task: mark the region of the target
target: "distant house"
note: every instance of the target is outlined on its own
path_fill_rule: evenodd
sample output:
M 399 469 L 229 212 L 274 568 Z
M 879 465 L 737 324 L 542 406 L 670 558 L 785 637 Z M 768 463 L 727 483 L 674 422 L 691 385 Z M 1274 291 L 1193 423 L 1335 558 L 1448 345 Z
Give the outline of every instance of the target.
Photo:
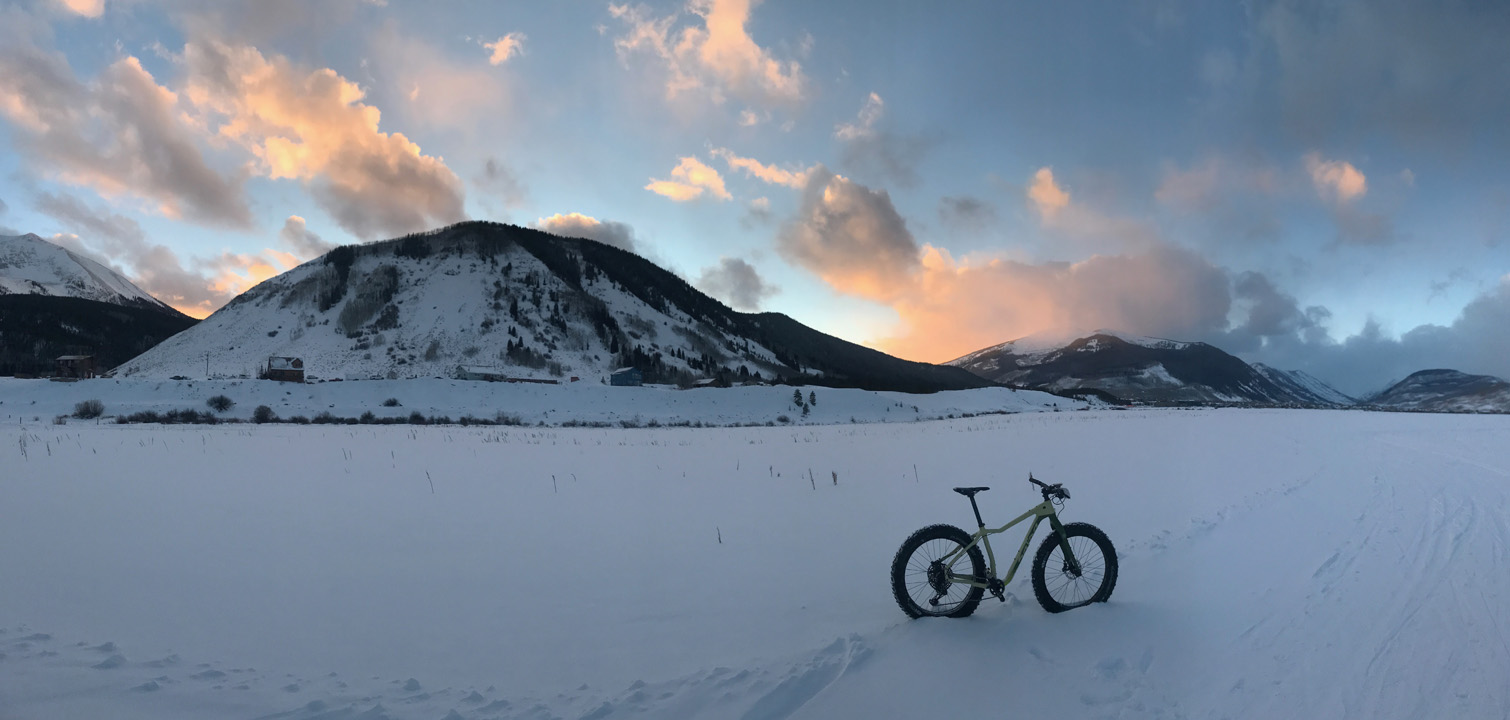
M 96 376 L 95 361 L 93 355 L 64 355 L 56 358 L 55 377 L 83 379 L 92 378 Z
M 278 381 L 304 383 L 305 379 L 304 363 L 301 358 L 293 357 L 269 357 L 266 369 L 263 376 L 266 379 Z
M 614 386 L 639 386 L 643 384 L 643 376 L 639 369 L 631 367 L 626 367 L 614 371 L 610 376 L 610 384 Z

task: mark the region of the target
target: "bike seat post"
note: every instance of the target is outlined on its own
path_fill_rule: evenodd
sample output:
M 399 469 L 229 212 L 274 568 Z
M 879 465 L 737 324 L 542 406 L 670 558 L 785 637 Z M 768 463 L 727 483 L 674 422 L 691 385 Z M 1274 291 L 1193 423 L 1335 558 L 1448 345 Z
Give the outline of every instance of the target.
M 969 499 L 971 503 L 973 511 L 978 523 L 979 528 L 984 529 L 985 525 L 979 511 L 974 495 L 970 495 Z

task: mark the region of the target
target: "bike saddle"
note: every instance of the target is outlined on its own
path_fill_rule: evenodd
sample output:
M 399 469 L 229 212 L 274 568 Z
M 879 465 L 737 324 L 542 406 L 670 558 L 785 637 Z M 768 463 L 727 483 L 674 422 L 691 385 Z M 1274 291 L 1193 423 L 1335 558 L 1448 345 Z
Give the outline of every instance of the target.
M 989 487 L 957 487 L 952 489 L 958 493 L 967 497 L 972 497 L 976 494 L 990 489 Z

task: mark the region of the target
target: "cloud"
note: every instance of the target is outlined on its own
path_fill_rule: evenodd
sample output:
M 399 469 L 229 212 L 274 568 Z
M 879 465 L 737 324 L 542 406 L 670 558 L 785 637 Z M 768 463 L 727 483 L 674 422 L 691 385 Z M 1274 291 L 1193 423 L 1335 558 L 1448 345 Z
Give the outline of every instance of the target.
M 835 137 L 841 140 L 853 140 L 874 135 L 876 131 L 874 127 L 884 112 L 884 103 L 881 97 L 875 92 L 871 92 L 859 112 L 856 123 L 846 124 L 842 123 L 836 126 Z
M 757 226 L 769 224 L 775 218 L 770 207 L 770 200 L 766 197 L 758 197 L 749 201 L 746 208 L 746 213 L 741 219 L 741 225 L 747 229 L 751 229 Z
M 1377 320 L 1370 319 L 1359 332 L 1339 342 L 1323 332 L 1313 332 L 1305 337 L 1272 336 L 1262 349 L 1245 354 L 1245 358 L 1288 369 L 1300 369 L 1323 379 L 1338 389 L 1355 396 L 1376 392 L 1418 370 L 1444 368 L 1510 379 L 1510 275 L 1469 302 L 1450 325 L 1423 324 L 1392 337 Z
M 362 239 L 399 235 L 463 220 L 464 189 L 458 177 L 438 158 L 427 156 L 402 134 L 380 132 L 378 108 L 363 103 L 364 90 L 329 69 L 305 70 L 282 56 L 265 57 L 255 48 L 210 41 L 187 44 L 184 63 L 188 75 L 186 96 L 217 123 L 218 136 L 242 145 L 258 159 L 258 172 L 272 179 L 296 179 L 308 184 L 317 203 L 344 229 Z
M 623 60 L 636 53 L 648 53 L 665 66 L 667 72 L 666 93 L 669 99 L 691 90 L 705 90 L 716 104 L 731 96 L 746 104 L 761 107 L 790 107 L 805 98 L 807 81 L 797 60 L 779 61 L 752 39 L 746 29 L 752 9 L 759 0 L 692 0 L 686 5 L 694 24 L 673 31 L 680 17 L 678 13 L 663 17 L 653 17 L 649 8 L 643 5 L 609 5 L 610 14 L 628 26 L 624 34 L 615 38 L 615 47 Z
M 917 167 L 933 143 L 921 137 L 897 134 L 878 127 L 884 113 L 884 102 L 878 94 L 871 92 L 853 123 L 836 124 L 835 137 L 843 142 L 840 163 L 845 169 L 855 173 L 893 182 L 904 187 L 914 186 L 918 183 Z
M 279 237 L 285 246 L 291 249 L 294 256 L 302 261 L 323 255 L 334 248 L 336 244 L 324 240 L 317 234 L 307 229 L 305 218 L 293 214 L 286 221 L 279 233 Z
M 485 191 L 502 200 L 506 208 L 517 208 L 525 203 L 528 193 L 528 189 L 515 173 L 501 160 L 489 156 L 485 161 L 482 169 L 472 182 Z
M 1304 157 L 1305 166 L 1312 179 L 1318 193 L 1324 200 L 1337 203 L 1347 203 L 1364 196 L 1367 191 L 1367 184 L 1365 175 L 1348 162 L 1336 160 L 1322 160 L 1319 153 L 1311 152 Z
M 1379 245 L 1394 241 L 1393 224 L 1386 215 L 1363 211 L 1356 203 L 1367 194 L 1367 177 L 1348 162 L 1336 160 L 1323 160 L 1319 153 L 1313 152 L 1304 156 L 1304 163 L 1318 194 L 1331 210 L 1338 229 L 1338 242 L 1362 245 Z
M 1045 222 L 1051 222 L 1059 212 L 1069 205 L 1070 198 L 1069 193 L 1060 188 L 1055 182 L 1051 168 L 1044 167 L 1035 172 L 1033 181 L 1027 192 L 1028 197 L 1032 202 Z
M 716 170 L 704 164 L 695 157 L 680 157 L 680 163 L 670 172 L 674 180 L 660 180 L 652 179 L 644 188 L 678 202 L 685 202 L 698 198 L 705 192 L 720 200 L 728 200 L 733 198 L 726 190 L 723 179 Z
M 727 303 L 735 309 L 747 312 L 758 312 L 763 300 L 776 293 L 779 289 L 766 283 L 760 276 L 754 267 L 742 259 L 721 257 L 717 265 L 703 269 L 694 285 L 704 292 Z
M 148 293 L 188 315 L 202 318 L 217 309 L 241 292 L 287 268 L 290 264 L 280 261 L 280 253 L 269 251 L 273 260 L 263 255 L 226 253 L 207 258 L 195 257 L 185 264 L 176 253 L 164 245 L 150 242 L 138 223 L 131 218 L 90 206 L 72 196 L 40 193 L 34 202 L 37 210 L 58 220 L 76 233 L 54 235 L 54 242 L 75 252 L 102 260 Z
M 1504 70 L 1510 63 L 1510 14 L 1503 6 L 1472 3 L 1423 4 L 1409 0 L 1330 4 L 1322 8 L 1302 0 L 1279 0 L 1254 7 L 1253 62 L 1274 67 L 1272 93 L 1254 94 L 1255 101 L 1277 106 L 1284 129 L 1308 145 L 1330 145 L 1366 137 L 1387 136 L 1395 145 L 1475 147 L 1481 152 L 1504 153 L 1510 134 L 1504 123 L 1485 122 L 1486 118 L 1510 117 L 1510 77 Z
M 1166 163 L 1155 196 L 1156 201 L 1179 218 L 1188 218 L 1205 225 L 1200 232 L 1214 244 L 1238 242 L 1270 242 L 1278 239 L 1283 231 L 1279 220 L 1286 215 L 1279 203 L 1288 195 L 1289 175 L 1260 158 L 1211 154 L 1186 168 Z
M 527 36 L 520 32 L 511 32 L 502 36 L 496 41 L 492 43 L 485 43 L 484 47 L 490 51 L 489 63 L 495 66 L 503 64 L 510 59 L 524 54 L 523 43 L 527 40 Z
M 833 173 L 820 165 L 809 172 L 799 214 L 784 224 L 778 235 L 777 246 L 780 254 L 789 261 L 819 275 L 828 284 L 841 292 L 883 302 L 896 298 L 912 281 L 911 276 L 919 266 L 918 245 L 885 190 L 874 190 Z
M 91 18 L 98 18 L 103 14 L 105 5 L 105 0 L 57 0 L 59 4 L 69 11 L 81 16 Z
M 404 117 L 430 127 L 455 128 L 472 131 L 483 120 L 493 127 L 508 120 L 509 100 L 509 79 L 507 73 L 501 73 L 468 58 L 460 62 L 454 60 L 439 48 L 417 38 L 401 33 L 396 21 L 388 21 L 374 34 L 369 44 L 372 71 L 393 93 L 392 97 L 406 98 L 408 102 L 398 104 Z
M 924 247 L 918 282 L 890 304 L 902 320 L 897 336 L 879 342 L 881 349 L 912 359 L 943 362 L 997 343 L 1040 332 L 1109 328 L 1162 337 L 1193 337 L 1225 329 L 1231 301 L 1227 274 L 1196 253 L 1166 244 L 1142 253 L 1126 255 L 1097 255 L 1076 263 L 1054 262 L 1034 264 L 998 259 L 959 263 L 941 248 Z
M 612 221 L 601 221 L 590 216 L 574 212 L 567 214 L 558 214 L 536 220 L 535 227 L 558 236 L 590 239 L 628 251 L 638 253 L 640 252 L 632 227 L 624 223 Z
M 945 225 L 962 231 L 979 234 L 983 232 L 997 221 L 996 208 L 990 203 L 975 197 L 965 196 L 946 196 L 939 199 L 938 216 Z
M 806 186 L 807 170 L 788 170 L 765 164 L 753 158 L 740 157 L 726 148 L 713 148 L 712 154 L 723 159 L 731 169 L 742 170 L 747 174 L 766 183 L 780 185 L 798 189 Z
M 156 83 L 135 57 L 122 58 L 105 67 L 90 83 L 78 80 L 63 55 L 36 47 L 25 29 L 24 18 L 13 12 L 0 23 L 10 27 L 0 31 L 0 115 L 11 120 L 14 148 L 38 171 L 68 184 L 89 187 L 106 196 L 133 196 L 151 202 L 162 215 L 206 224 L 245 229 L 254 225 L 239 176 L 222 174 L 209 167 L 194 139 L 201 134 L 183 120 L 178 95 Z

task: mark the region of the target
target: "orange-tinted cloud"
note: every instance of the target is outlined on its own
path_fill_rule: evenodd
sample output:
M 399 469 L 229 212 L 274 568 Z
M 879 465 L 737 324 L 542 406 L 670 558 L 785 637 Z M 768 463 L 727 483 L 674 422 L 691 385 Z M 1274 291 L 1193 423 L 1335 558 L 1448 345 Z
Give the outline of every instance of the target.
M 104 13 L 105 0 L 57 0 L 58 4 L 70 11 L 81 16 L 91 18 L 98 18 Z
M 633 228 L 624 223 L 613 221 L 603 221 L 588 215 L 574 212 L 566 214 L 557 214 L 536 220 L 535 227 L 558 236 L 590 239 L 631 252 L 643 252 L 636 241 Z
M 258 171 L 270 178 L 297 179 L 309 184 L 316 201 L 347 231 L 364 240 L 416 231 L 464 219 L 462 183 L 440 158 L 427 156 L 402 134 L 379 131 L 379 109 L 363 103 L 364 90 L 329 69 L 303 70 L 283 56 L 266 57 L 256 48 L 210 41 L 189 43 L 184 50 L 184 64 L 188 72 L 186 97 L 215 120 L 219 136 L 244 146 L 259 160 Z
M 1057 216 L 1070 203 L 1070 195 L 1056 184 L 1051 167 L 1043 167 L 1036 172 L 1027 192 L 1028 196 L 1046 223 L 1053 221 Z
M 706 165 L 694 157 L 689 156 L 680 158 L 680 162 L 671 172 L 673 180 L 661 180 L 653 179 L 644 188 L 678 202 L 686 202 L 700 197 L 705 192 L 720 200 L 728 200 L 732 198 L 726 189 L 723 179 L 716 170 Z
M 879 341 L 880 349 L 910 359 L 942 363 L 994 344 L 1040 332 L 1108 328 L 1162 337 L 1200 337 L 1226 329 L 1231 305 L 1230 281 L 1226 273 L 1192 251 L 1164 245 L 1135 255 L 1096 255 L 1077 263 L 1053 262 L 1034 264 L 998 259 L 960 262 L 938 247 L 924 246 L 918 281 L 890 303 L 901 319 L 898 335 Z
M 1325 201 L 1343 203 L 1350 202 L 1365 195 L 1367 191 L 1367 184 L 1365 175 L 1348 162 L 1337 160 L 1323 160 L 1319 153 L 1311 152 L 1304 157 L 1306 167 L 1318 192 Z
M 109 197 L 128 196 L 144 200 L 166 216 L 215 225 L 249 229 L 253 222 L 239 175 L 221 173 L 211 167 L 196 140 L 203 135 L 183 119 L 178 94 L 157 83 L 134 56 L 122 58 L 105 67 L 93 81 L 80 81 L 62 54 L 36 46 L 21 14 L 10 13 L 0 26 L 0 115 L 10 119 L 17 152 L 43 174 L 72 185 L 85 186 Z
M 739 169 L 763 182 L 801 189 L 806 183 L 808 170 L 788 170 L 764 164 L 755 159 L 742 157 L 725 148 L 714 148 L 712 154 L 722 158 L 731 169 Z
M 693 89 L 706 89 L 716 103 L 722 103 L 727 95 L 746 103 L 762 107 L 793 105 L 805 96 L 807 80 L 797 60 L 779 61 L 752 39 L 746 28 L 755 1 L 749 0 L 690 0 L 688 10 L 702 21 L 702 27 L 693 25 L 674 32 L 671 27 L 679 20 L 678 14 L 656 18 L 645 5 L 609 5 L 610 13 L 628 26 L 627 32 L 615 39 L 615 45 L 622 58 L 636 52 L 646 52 L 661 60 L 667 71 L 666 91 L 669 98 Z
M 783 258 L 815 274 L 836 291 L 884 304 L 901 318 L 894 335 L 877 343 L 881 349 L 909 359 L 942 362 L 991 345 L 1041 331 L 1108 327 L 1136 333 L 1180 337 L 1199 337 L 1226 330 L 1232 302 L 1231 283 L 1225 272 L 1194 252 L 1142 238 L 1142 226 L 1106 217 L 1101 228 L 1104 232 L 1132 232 L 1134 240 L 1106 239 L 1107 244 L 1138 247 L 1134 252 L 1095 255 L 1079 262 L 1028 263 L 990 257 L 961 260 L 932 245 L 919 245 L 885 191 L 871 189 L 819 166 L 811 173 L 799 213 L 784 224 L 776 245 Z
M 513 57 L 524 54 L 523 43 L 527 40 L 527 36 L 520 32 L 511 32 L 502 36 L 496 41 L 492 43 L 485 43 L 484 47 L 490 51 L 489 63 L 495 66 L 503 64 Z

